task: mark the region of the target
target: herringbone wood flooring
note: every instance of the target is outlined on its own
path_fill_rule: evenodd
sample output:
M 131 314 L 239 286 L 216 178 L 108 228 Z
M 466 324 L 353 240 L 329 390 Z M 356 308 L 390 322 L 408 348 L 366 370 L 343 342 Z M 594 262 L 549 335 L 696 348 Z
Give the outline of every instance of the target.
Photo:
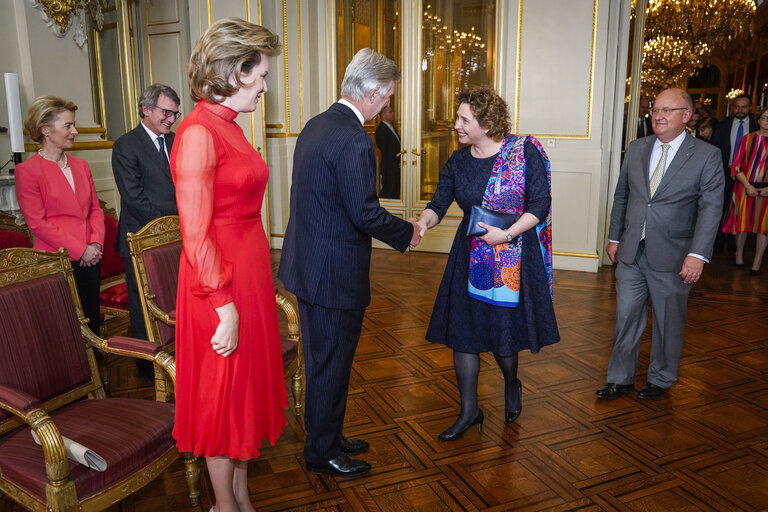
M 473 428 L 459 441 L 444 444 L 435 438 L 457 415 L 458 403 L 450 350 L 424 341 L 424 335 L 446 255 L 376 250 L 372 266 L 373 301 L 368 310 L 352 376 L 345 435 L 369 439 L 372 450 L 363 456 L 375 466 L 371 476 L 349 481 L 304 473 L 301 454 L 303 434 L 300 424 L 288 409 L 289 425 L 278 443 L 249 465 L 251 498 L 258 510 L 407 511 L 473 510 L 566 511 L 768 511 L 768 285 L 765 275 L 754 278 L 732 266 L 732 252 L 716 256 L 691 294 L 685 348 L 679 380 L 667 397 L 657 401 L 641 401 L 630 395 L 612 402 L 598 402 L 593 393 L 603 382 L 610 350 L 615 296 L 612 270 L 606 266 L 596 274 L 556 271 L 556 306 L 562 342 L 537 354 L 522 353 L 519 374 L 523 384 L 523 414 L 513 426 L 504 425 L 502 378 L 490 355 L 483 356 L 479 387 L 480 403 L 487 416 L 482 434 Z M 180 463 L 118 507 L 123 511 L 210 510 L 213 490 L 203 472 L 201 505 L 190 508 Z M 151 397 L 150 391 L 137 385 L 134 363 L 118 358 L 109 361 L 113 394 Z M 648 353 L 647 332 L 636 387 L 644 385 Z M 7 502 L 5 510 L 19 510 Z

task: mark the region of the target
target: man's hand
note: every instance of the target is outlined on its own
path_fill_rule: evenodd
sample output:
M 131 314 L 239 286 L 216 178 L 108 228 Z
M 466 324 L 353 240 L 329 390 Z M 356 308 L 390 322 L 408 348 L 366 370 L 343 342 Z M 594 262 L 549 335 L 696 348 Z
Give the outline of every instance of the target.
M 611 261 L 614 263 L 618 262 L 617 261 L 617 257 L 616 257 L 618 249 L 618 243 L 613 242 L 609 242 L 606 247 L 606 253 Z
M 409 218 L 408 222 L 412 224 L 413 228 L 413 235 L 409 245 L 410 245 L 410 248 L 415 248 L 420 243 L 422 236 L 422 230 L 423 226 L 419 224 L 415 218 Z
M 692 284 L 699 280 L 701 276 L 704 267 L 705 261 L 690 255 L 685 258 L 682 268 L 679 274 L 686 284 Z

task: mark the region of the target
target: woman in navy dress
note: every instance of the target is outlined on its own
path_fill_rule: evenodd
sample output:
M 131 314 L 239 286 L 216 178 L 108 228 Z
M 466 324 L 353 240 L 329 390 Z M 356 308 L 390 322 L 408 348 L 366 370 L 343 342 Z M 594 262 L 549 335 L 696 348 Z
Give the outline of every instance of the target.
M 468 145 L 453 153 L 442 170 L 436 193 L 419 218 L 423 233 L 440 222 L 454 200 L 464 212 L 464 217 L 457 231 L 437 295 L 426 337 L 429 341 L 446 345 L 454 351 L 454 363 L 461 400 L 461 412 L 455 423 L 438 436 L 443 441 L 458 439 L 474 424 L 481 430 L 485 415 L 478 405 L 477 384 L 481 352 L 492 352 L 505 378 L 505 421 L 512 424 L 520 414 L 522 385 L 517 377 L 518 353 L 524 349 L 536 353 L 543 347 L 560 341 L 552 303 L 551 200 L 548 158 L 538 141 L 530 136 L 509 135 L 510 125 L 507 103 L 488 87 L 476 87 L 459 93 L 456 129 L 460 143 Z M 519 215 L 519 219 L 504 229 L 479 223 L 488 233 L 478 237 L 466 236 L 471 210 L 475 204 L 492 210 Z

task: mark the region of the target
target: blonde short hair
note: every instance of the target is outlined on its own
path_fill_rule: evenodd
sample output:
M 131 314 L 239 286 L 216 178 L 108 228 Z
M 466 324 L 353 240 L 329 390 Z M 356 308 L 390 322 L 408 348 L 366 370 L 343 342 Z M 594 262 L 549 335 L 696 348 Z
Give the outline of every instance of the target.
M 74 114 L 78 107 L 72 102 L 56 96 L 48 95 L 36 97 L 30 106 L 24 122 L 24 127 L 28 132 L 31 139 L 37 142 L 42 142 L 42 127 L 51 125 L 60 112 L 68 111 Z
M 270 56 L 278 55 L 281 50 L 279 37 L 267 29 L 238 18 L 224 18 L 211 25 L 195 45 L 190 59 L 188 74 L 190 81 L 191 96 L 194 102 L 205 99 L 212 103 L 219 103 L 225 98 L 233 95 L 240 88 L 231 85 L 228 80 L 231 76 L 240 87 L 244 85 L 240 79 L 241 73 L 247 73 L 253 68 L 259 65 L 263 54 Z

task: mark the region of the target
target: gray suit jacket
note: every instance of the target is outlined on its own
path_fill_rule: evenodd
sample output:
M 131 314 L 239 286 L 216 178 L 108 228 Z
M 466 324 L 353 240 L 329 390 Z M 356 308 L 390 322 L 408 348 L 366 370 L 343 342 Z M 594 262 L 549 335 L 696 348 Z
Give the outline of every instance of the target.
M 687 254 L 694 253 L 710 258 L 722 211 L 722 198 L 724 182 L 720 152 L 716 147 L 687 135 L 669 166 L 653 198 L 649 197 L 649 169 L 651 152 L 657 136 L 649 136 L 632 142 L 625 155 L 615 193 L 608 239 L 620 241 L 617 258 L 628 265 L 635 261 L 640 240 L 642 227 L 646 221 L 646 257 L 651 268 L 657 271 L 679 271 Z
M 138 126 L 117 139 L 113 145 L 112 168 L 116 184 L 121 195 L 121 205 L 116 248 L 122 257 L 130 257 L 126 236 L 127 232 L 136 232 L 149 222 L 159 217 L 169 215 L 178 215 L 175 197 L 175 189 L 168 165 L 162 158 L 154 143 L 142 126 Z M 164 136 L 168 154 L 170 154 L 175 134 L 172 132 Z

